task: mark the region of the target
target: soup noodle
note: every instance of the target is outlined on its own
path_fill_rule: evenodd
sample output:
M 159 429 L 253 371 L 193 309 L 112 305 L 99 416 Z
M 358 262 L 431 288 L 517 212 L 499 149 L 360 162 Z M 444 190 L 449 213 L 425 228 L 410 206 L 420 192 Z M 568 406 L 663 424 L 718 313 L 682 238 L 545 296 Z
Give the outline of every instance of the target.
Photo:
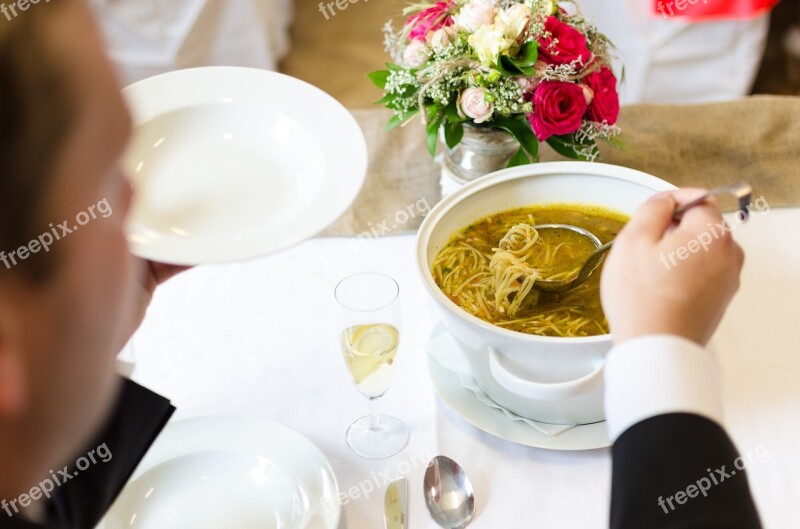
M 519 208 L 486 217 L 454 234 L 432 263 L 432 274 L 437 284 L 448 297 L 465 310 L 490 323 L 513 330 L 537 335 L 570 337 L 603 334 L 608 332 L 599 297 L 599 270 L 585 283 L 566 293 L 541 293 L 534 288 L 535 281 L 568 279 L 577 275 L 581 265 L 596 248 L 588 238 L 568 230 L 534 230 L 533 225 L 559 223 L 575 225 L 593 233 L 604 243 L 614 238 L 627 219 L 624 215 L 599 208 L 575 205 L 548 205 Z

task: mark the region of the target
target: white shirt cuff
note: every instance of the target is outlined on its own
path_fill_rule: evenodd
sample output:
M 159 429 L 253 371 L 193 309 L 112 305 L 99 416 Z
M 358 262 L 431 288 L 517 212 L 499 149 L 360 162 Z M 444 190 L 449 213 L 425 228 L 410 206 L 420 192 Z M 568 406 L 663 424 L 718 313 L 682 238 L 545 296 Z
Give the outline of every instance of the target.
M 637 423 L 654 416 L 670 413 L 690 413 L 700 415 L 720 423 L 722 416 L 719 370 L 715 359 L 711 353 L 692 341 L 672 335 L 654 335 L 632 339 L 614 347 L 607 357 L 604 374 L 605 380 L 605 409 L 608 431 L 613 442 L 625 431 Z

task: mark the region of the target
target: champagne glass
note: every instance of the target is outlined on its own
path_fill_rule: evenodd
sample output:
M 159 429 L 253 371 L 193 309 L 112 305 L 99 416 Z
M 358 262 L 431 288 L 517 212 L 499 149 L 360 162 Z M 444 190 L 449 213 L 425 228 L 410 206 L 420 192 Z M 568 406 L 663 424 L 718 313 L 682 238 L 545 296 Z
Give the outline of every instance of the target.
M 394 361 L 399 344 L 400 320 L 399 287 L 393 278 L 377 273 L 361 273 L 344 278 L 336 287 L 334 294 L 339 306 L 341 329 L 339 338 L 346 365 L 357 388 L 369 401 L 369 415 L 356 420 L 347 430 L 346 439 L 348 445 L 354 452 L 363 457 L 373 459 L 389 457 L 401 451 L 408 442 L 409 432 L 404 423 L 395 417 L 380 414 L 378 400 L 388 389 L 391 383 Z

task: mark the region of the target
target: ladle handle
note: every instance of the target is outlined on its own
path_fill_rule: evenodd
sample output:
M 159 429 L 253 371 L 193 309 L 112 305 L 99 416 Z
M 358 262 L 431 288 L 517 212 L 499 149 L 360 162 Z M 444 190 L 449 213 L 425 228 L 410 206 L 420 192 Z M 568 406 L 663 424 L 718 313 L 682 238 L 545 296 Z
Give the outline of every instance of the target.
M 603 254 L 610 250 L 613 245 L 614 241 L 613 238 L 612 240 L 606 243 L 599 247 L 595 250 L 595 253 L 599 254 Z

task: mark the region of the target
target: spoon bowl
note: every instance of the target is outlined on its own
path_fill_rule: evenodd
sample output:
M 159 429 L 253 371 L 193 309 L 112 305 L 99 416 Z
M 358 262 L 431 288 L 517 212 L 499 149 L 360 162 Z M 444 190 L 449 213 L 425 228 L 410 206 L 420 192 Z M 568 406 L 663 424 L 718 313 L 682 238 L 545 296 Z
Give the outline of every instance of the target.
M 441 527 L 445 529 L 464 529 L 472 520 L 475 513 L 475 503 L 473 487 L 463 468 L 450 458 L 441 455 L 436 457 L 429 463 L 424 476 L 424 494 L 426 506 L 433 520 Z

